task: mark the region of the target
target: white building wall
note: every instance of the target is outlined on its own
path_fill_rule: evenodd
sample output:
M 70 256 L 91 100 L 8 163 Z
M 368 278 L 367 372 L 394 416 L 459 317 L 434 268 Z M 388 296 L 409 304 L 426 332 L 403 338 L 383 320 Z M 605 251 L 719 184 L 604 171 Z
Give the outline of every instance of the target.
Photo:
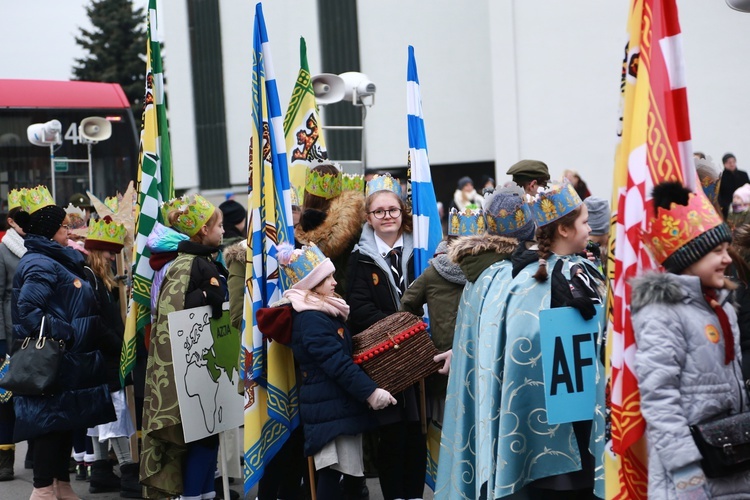
M 368 168 L 404 166 L 407 147 L 405 97 L 407 45 L 414 45 L 418 65 L 430 158 L 432 165 L 496 160 L 499 181 L 506 181 L 505 170 L 521 157 L 546 160 L 555 179 L 567 168 L 577 169 L 595 195 L 610 197 L 620 79 L 628 5 L 627 1 L 469 0 L 462 2 L 443 0 L 377 0 L 358 3 L 361 69 L 377 86 L 376 101 L 368 116 L 366 129 Z M 712 155 L 716 163 L 729 149 L 737 155 L 739 167 L 750 169 L 750 101 L 744 96 L 750 74 L 750 16 L 730 10 L 723 2 L 679 1 L 685 47 L 692 132 L 695 148 Z M 231 183 L 242 186 L 246 183 L 247 151 L 250 133 L 250 88 L 253 3 L 221 1 L 221 13 L 224 74 Z M 191 187 L 197 184 L 186 12 L 184 2 L 164 2 L 163 11 L 167 29 L 167 70 L 176 187 Z M 298 71 L 300 34 L 306 37 L 311 74 L 321 72 L 316 2 L 308 0 L 276 0 L 263 3 L 283 109 L 286 105 Z

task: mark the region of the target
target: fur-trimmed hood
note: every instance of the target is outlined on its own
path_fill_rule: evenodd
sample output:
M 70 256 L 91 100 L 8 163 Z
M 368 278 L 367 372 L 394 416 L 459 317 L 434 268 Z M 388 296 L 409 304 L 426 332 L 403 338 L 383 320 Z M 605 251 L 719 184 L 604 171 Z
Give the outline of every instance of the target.
M 479 235 L 458 238 L 451 246 L 449 252 L 449 258 L 460 266 L 468 281 L 474 282 L 486 268 L 498 261 L 509 259 L 518 244 L 518 240 L 498 235 Z
M 697 299 L 704 301 L 699 277 L 688 275 L 680 275 L 669 273 L 650 272 L 634 278 L 630 282 L 632 287 L 631 306 L 631 312 L 635 313 L 646 305 L 654 303 L 675 304 L 687 299 Z M 723 304 L 729 298 L 730 290 L 735 286 L 725 278 L 725 288 L 719 290 L 719 302 Z
M 242 240 L 228 247 L 223 250 L 223 256 L 228 268 L 232 263 L 237 262 L 244 263 L 246 260 L 247 244 L 247 240 Z
M 365 221 L 364 205 L 365 201 L 363 193 L 355 191 L 344 191 L 341 195 L 332 200 L 330 207 L 324 220 L 314 229 L 304 231 L 301 224 L 295 228 L 295 237 L 298 242 L 306 245 L 312 240 L 327 257 L 334 259 L 346 252 L 350 252 L 354 244 L 359 240 L 362 227 Z

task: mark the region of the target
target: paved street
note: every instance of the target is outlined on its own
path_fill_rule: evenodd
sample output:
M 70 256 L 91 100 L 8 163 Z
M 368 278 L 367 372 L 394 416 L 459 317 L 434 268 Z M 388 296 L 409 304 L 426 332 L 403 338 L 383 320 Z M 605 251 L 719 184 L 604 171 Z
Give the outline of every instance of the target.
M 26 452 L 26 442 L 17 444 L 15 467 L 15 480 L 6 482 L 0 482 L 0 500 L 23 500 L 28 499 L 33 488 L 32 483 L 32 471 L 24 469 L 24 459 Z M 84 481 L 75 481 L 71 475 L 73 488 L 80 497 L 85 500 L 111 500 L 120 499 L 119 493 L 108 493 L 92 494 L 88 492 L 88 484 Z M 370 491 L 370 500 L 383 500 L 378 481 L 377 479 L 367 479 L 368 487 Z M 431 490 L 425 488 L 424 500 L 429 500 L 433 498 Z M 242 487 L 238 480 L 230 488 L 241 493 Z M 254 499 L 254 491 L 247 498 Z

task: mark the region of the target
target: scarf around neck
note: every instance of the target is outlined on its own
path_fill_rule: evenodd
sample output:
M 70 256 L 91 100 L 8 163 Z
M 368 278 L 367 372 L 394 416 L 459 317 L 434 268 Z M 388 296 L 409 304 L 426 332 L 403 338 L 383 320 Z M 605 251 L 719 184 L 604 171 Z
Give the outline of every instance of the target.
M 307 290 L 290 289 L 284 292 L 283 297 L 289 299 L 295 312 L 300 312 L 313 310 L 322 312 L 332 317 L 341 316 L 343 321 L 347 320 L 350 308 L 342 298 L 333 296 L 324 297 Z
M 465 275 L 459 265 L 451 260 L 448 255 L 448 244 L 442 240 L 436 249 L 434 257 L 429 262 L 442 278 L 452 283 L 460 285 L 464 285 L 467 280 Z
M 26 250 L 23 239 L 13 228 L 9 228 L 4 236 L 3 235 L 2 241 L 11 252 L 19 258 L 23 257 L 27 250 Z

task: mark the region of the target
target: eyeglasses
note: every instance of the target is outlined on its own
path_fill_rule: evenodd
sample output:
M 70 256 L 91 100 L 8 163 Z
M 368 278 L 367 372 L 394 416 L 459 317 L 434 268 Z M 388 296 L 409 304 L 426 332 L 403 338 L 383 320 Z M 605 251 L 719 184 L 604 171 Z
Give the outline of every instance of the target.
M 401 214 L 402 210 L 399 208 L 391 208 L 393 209 L 384 210 L 380 209 L 369 212 L 371 214 L 377 219 L 384 219 L 387 213 L 391 218 L 398 218 Z

